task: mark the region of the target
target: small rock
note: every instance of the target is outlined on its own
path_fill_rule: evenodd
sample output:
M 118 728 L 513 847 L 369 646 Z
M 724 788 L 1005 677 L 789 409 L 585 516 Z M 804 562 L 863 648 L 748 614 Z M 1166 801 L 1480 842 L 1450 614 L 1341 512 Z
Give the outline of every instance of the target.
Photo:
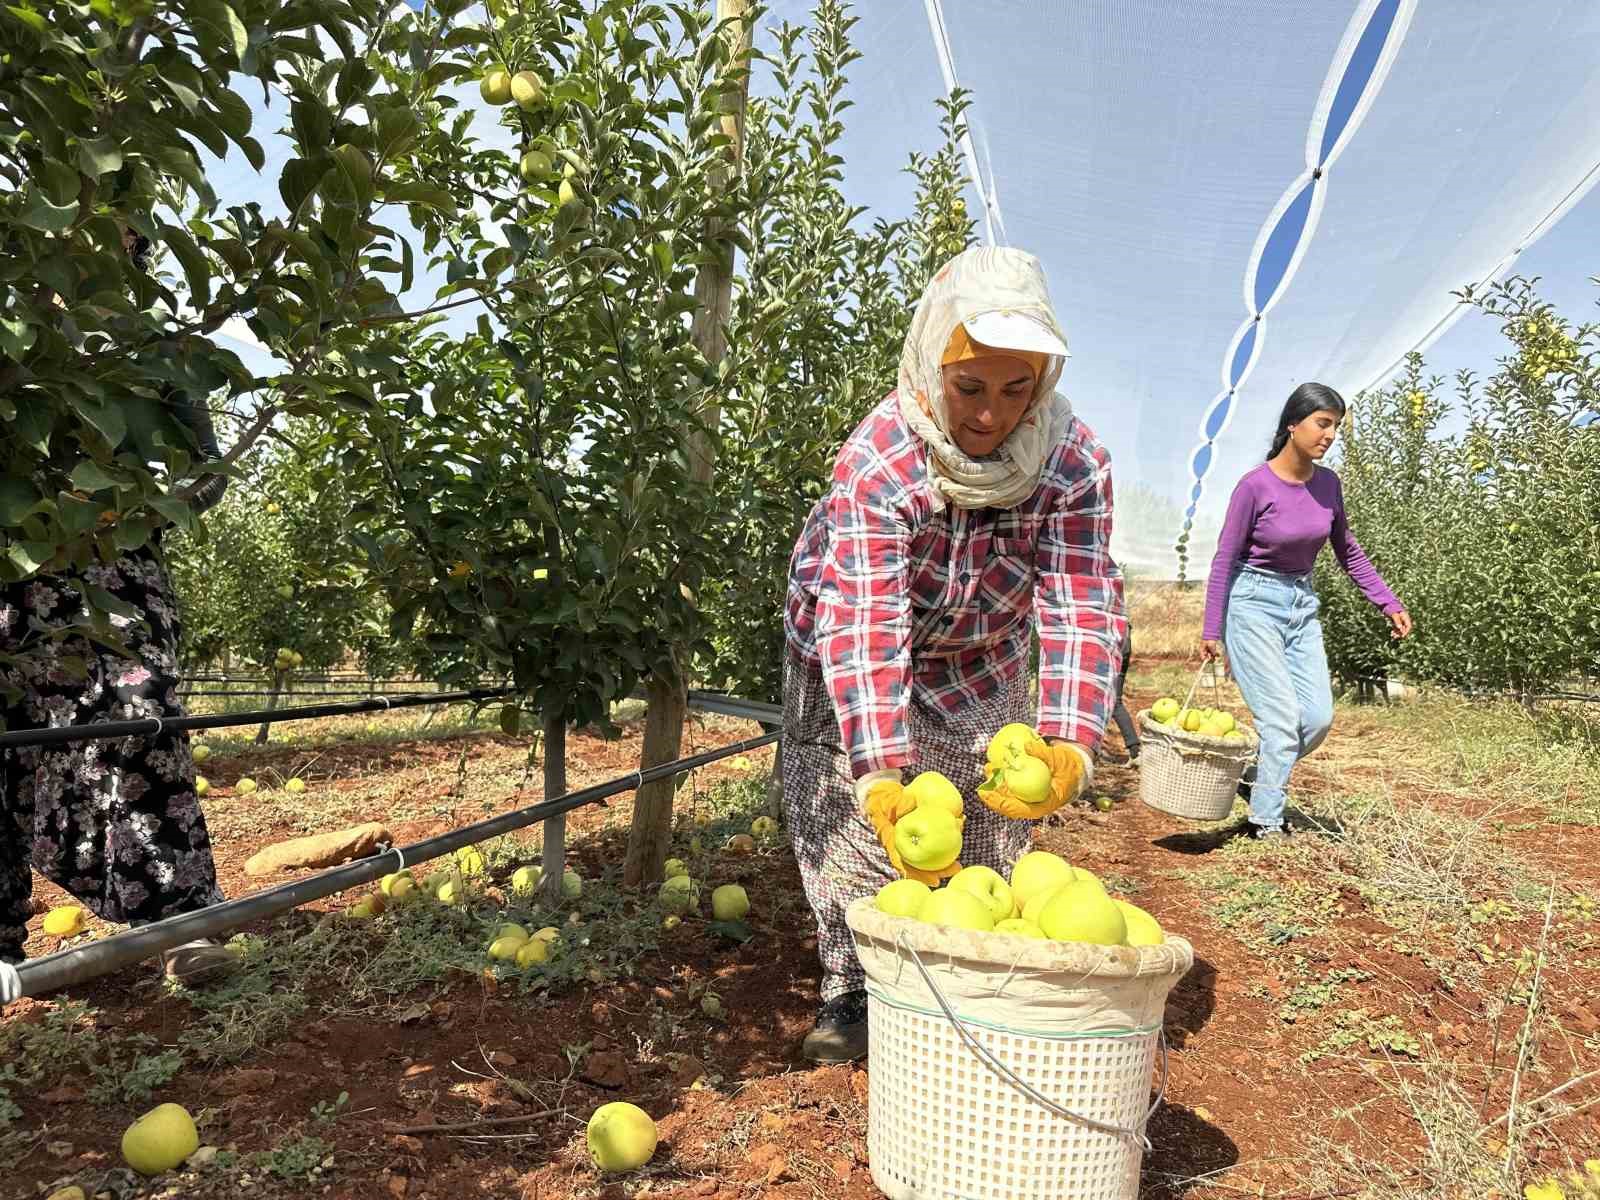
M 370 856 L 382 845 L 393 840 L 384 825 L 373 822 L 338 831 L 294 839 L 267 847 L 250 858 L 243 869 L 251 877 L 267 875 L 283 870 L 300 867 L 327 867 Z
M 220 1152 L 218 1146 L 206 1145 L 198 1148 L 187 1160 L 187 1165 L 196 1169 L 205 1169 L 214 1163 Z
M 496 1050 L 489 1053 L 486 1057 L 490 1065 L 501 1068 L 512 1067 L 518 1065 L 518 1059 L 508 1052 Z
M 54 1157 L 62 1159 L 71 1157 L 76 1151 L 72 1143 L 65 1141 L 51 1141 L 46 1145 L 47 1152 Z
M 700 1181 L 695 1186 L 693 1190 L 695 1195 L 702 1196 L 711 1196 L 719 1190 L 719 1185 L 715 1179 L 708 1178 Z
M 607 1089 L 619 1089 L 627 1085 L 629 1078 L 628 1063 L 626 1057 L 614 1051 L 608 1051 L 599 1053 L 592 1053 L 585 1059 L 582 1078 L 596 1086 Z
M 267 1068 L 239 1068 L 220 1079 L 214 1084 L 216 1094 L 225 1097 L 231 1097 L 261 1093 L 272 1088 L 277 1080 L 277 1071 Z

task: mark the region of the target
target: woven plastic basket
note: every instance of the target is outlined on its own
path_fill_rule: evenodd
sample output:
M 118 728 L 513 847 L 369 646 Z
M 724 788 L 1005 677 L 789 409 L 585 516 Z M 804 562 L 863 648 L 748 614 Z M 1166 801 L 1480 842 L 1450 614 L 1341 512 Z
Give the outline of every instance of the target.
M 847 915 L 867 978 L 869 1001 L 869 1161 L 874 1183 L 891 1200 L 1137 1200 L 1152 1079 L 1159 1054 L 1164 1086 L 1165 1054 L 1161 1034 L 1166 995 L 1193 963 L 1193 947 L 1175 936 L 1158 948 L 1100 947 L 1044 942 L 935 926 L 882 913 L 868 897 L 851 904 Z
M 1141 734 L 1141 751 L 1139 760 L 1141 801 L 1151 808 L 1196 821 L 1219 821 L 1230 815 L 1241 776 L 1259 752 L 1259 738 L 1251 728 L 1239 727 L 1244 741 L 1228 741 L 1157 722 L 1148 708 L 1137 713 Z M 1208 666 L 1212 668 L 1212 690 L 1220 693 L 1214 662 L 1203 663 L 1179 711 L 1188 710 Z

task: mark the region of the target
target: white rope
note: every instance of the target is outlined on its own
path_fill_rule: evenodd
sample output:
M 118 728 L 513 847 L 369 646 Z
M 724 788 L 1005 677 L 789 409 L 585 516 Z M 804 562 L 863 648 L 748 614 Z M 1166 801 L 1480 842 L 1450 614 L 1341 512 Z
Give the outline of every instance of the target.
M 22 982 L 16 967 L 11 964 L 0 962 L 0 1007 L 7 1005 L 20 998 L 22 994 Z

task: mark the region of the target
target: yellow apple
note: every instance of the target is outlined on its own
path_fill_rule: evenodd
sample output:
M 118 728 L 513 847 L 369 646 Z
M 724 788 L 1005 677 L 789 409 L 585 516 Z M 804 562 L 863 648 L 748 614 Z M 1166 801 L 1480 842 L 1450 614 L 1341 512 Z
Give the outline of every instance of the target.
M 178 1166 L 199 1147 L 198 1133 L 192 1117 L 181 1105 L 166 1102 L 144 1114 L 125 1131 L 121 1145 L 123 1157 L 134 1170 L 144 1175 L 155 1175 Z
M 894 825 L 895 848 L 905 862 L 920 870 L 939 871 L 955 862 L 961 852 L 961 823 L 945 809 L 934 807 L 925 807 L 912 810 Z
M 1145 910 L 1124 900 L 1114 898 L 1113 902 L 1122 913 L 1126 926 L 1126 943 L 1131 946 L 1154 946 L 1164 944 L 1165 936 L 1158 922 Z
M 558 205 L 564 208 L 577 200 L 577 191 L 570 180 L 563 179 L 558 188 Z
M 510 937 L 522 940 L 526 940 L 531 936 L 525 927 L 513 922 L 500 924 L 495 934 L 496 938 Z
M 454 860 L 457 868 L 463 877 L 471 878 L 484 874 L 486 867 L 485 855 L 475 846 L 469 846 L 458 849 L 455 853 Z
M 194 789 L 197 796 L 203 797 L 209 792 L 210 788 L 208 779 L 202 775 L 196 775 L 194 785 Z
M 657 1147 L 658 1135 L 655 1123 L 643 1110 L 632 1104 L 624 1102 L 611 1102 L 597 1109 L 587 1125 L 586 1138 L 591 1158 L 597 1168 L 607 1172 L 622 1172 L 634 1170 L 649 1162 Z
M 62 938 L 74 936 L 82 932 L 87 925 L 88 912 L 82 907 L 74 905 L 53 908 L 44 918 L 43 929 L 46 934 Z
M 988 908 L 992 920 L 998 922 L 1011 917 L 1015 911 L 1012 890 L 999 873 L 988 867 L 979 864 L 964 868 L 951 878 L 947 886 L 973 894 Z
M 380 891 L 387 896 L 393 897 L 395 887 L 401 880 L 414 881 L 408 872 L 403 871 L 384 875 L 380 880 L 379 885 Z
M 1040 914 L 1038 925 L 1051 940 L 1112 946 L 1124 944 L 1127 936 L 1126 920 L 1121 911 L 1099 888 L 1084 879 L 1061 887 L 1048 901 Z
M 419 888 L 413 878 L 408 875 L 404 875 L 392 884 L 389 894 L 391 899 L 396 903 L 406 903 L 414 899 L 419 893 Z
M 1151 717 L 1159 723 L 1168 723 L 1176 716 L 1180 708 L 1179 702 L 1170 697 L 1162 697 L 1156 701 L 1151 710 Z
M 548 961 L 551 955 L 550 944 L 542 939 L 532 938 L 519 945 L 514 960 L 517 967 L 524 969 Z
M 464 881 L 459 875 L 453 874 L 439 884 L 434 894 L 436 899 L 442 904 L 453 906 L 461 904 L 466 897 L 467 889 Z
M 288 793 L 297 795 L 305 792 L 307 786 L 303 780 L 298 777 L 292 777 L 285 785 L 285 789 Z
M 712 894 L 712 908 L 715 919 L 722 921 L 732 921 L 741 919 L 749 913 L 751 907 L 745 888 L 736 884 L 727 884 L 717 887 Z
M 539 150 L 530 150 L 522 155 L 519 162 L 519 174 L 524 182 L 534 183 L 546 178 L 550 175 L 553 169 L 553 162 L 548 154 Z M 547 573 L 547 568 L 536 569 L 543 570 Z
M 970 892 L 944 887 L 932 892 L 918 913 L 918 920 L 926 923 L 991 932 L 995 923 L 989 907 Z
M 1042 930 L 1035 924 L 1019 917 L 1013 917 L 1000 921 L 995 925 L 994 932 L 1008 934 L 1038 940 L 1048 940 Z
M 1029 901 L 1039 894 L 1072 881 L 1075 876 L 1074 868 L 1058 855 L 1044 851 L 1032 851 L 1021 856 L 1013 866 L 1010 881 L 1014 901 L 1019 911 L 1025 908 Z
M 876 907 L 887 914 L 905 917 L 916 917 L 922 906 L 932 893 L 932 889 L 920 880 L 904 878 L 893 881 L 880 889 L 875 898 Z
M 1004 726 L 991 738 L 987 750 L 987 760 L 994 765 L 1014 757 L 1026 755 L 1042 745 L 1042 741 L 1034 729 L 1026 724 L 1013 722 Z
M 511 76 L 509 84 L 511 98 L 521 109 L 530 110 L 538 106 L 544 99 L 544 86 L 538 75 L 528 70 L 520 70 Z
M 257 784 L 251 777 L 241 777 L 235 785 L 235 793 L 242 795 L 246 795 L 254 793 L 257 789 Z
M 727 844 L 727 850 L 737 854 L 746 855 L 754 852 L 757 848 L 754 838 L 747 834 L 738 834 L 730 838 Z
M 669 878 L 688 874 L 688 866 L 679 858 L 668 858 L 663 866 L 663 878 Z
M 512 875 L 511 881 L 514 894 L 519 895 L 529 895 L 536 890 L 542 878 L 542 867 L 529 865 L 517 868 Z
M 192 758 L 195 763 L 202 763 L 208 759 L 211 753 L 209 746 L 204 743 L 195 743 L 192 748 Z
M 496 106 L 503 106 L 512 100 L 511 75 L 504 67 L 495 66 L 489 69 L 480 81 L 480 95 L 486 103 Z
M 677 875 L 667 879 L 659 886 L 658 899 L 662 907 L 670 913 L 682 914 L 690 910 L 698 901 L 698 886 L 689 875 Z
M 964 800 L 960 791 L 945 775 L 935 771 L 919 773 L 904 790 L 904 794 L 917 807 L 934 807 L 939 808 L 958 818 L 963 815 Z
M 1020 913 L 1021 918 L 1038 925 L 1039 918 L 1048 902 L 1068 884 L 1057 884 L 1051 887 L 1045 888 L 1035 893 L 1028 901 Z

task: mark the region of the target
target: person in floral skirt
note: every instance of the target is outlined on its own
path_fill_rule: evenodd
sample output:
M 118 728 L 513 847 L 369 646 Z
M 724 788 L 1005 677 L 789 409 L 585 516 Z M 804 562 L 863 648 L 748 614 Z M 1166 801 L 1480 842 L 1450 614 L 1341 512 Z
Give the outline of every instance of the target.
M 866 984 L 845 916 L 847 906 L 897 876 L 874 815 L 915 773 L 936 769 L 956 784 L 967 802 L 960 861 L 1008 872 L 1032 841 L 1033 821 L 1012 818 L 978 800 L 985 746 L 1002 725 L 1030 721 L 1030 626 L 1037 625 L 1040 649 L 1037 729 L 1051 754 L 1053 807 L 1077 798 L 1091 781 L 1094 753 L 1113 709 L 1125 619 L 1122 575 L 1109 554 L 1112 506 L 1109 456 L 1055 388 L 1067 351 L 1037 259 L 1013 248 L 981 247 L 960 253 L 935 276 L 917 306 L 902 354 L 897 389 L 868 413 L 837 455 L 830 489 L 810 513 L 791 560 L 785 621 L 783 774 L 789 830 L 818 932 L 822 1005 L 801 1054 L 816 1062 L 851 1061 L 867 1051 Z
M 195 771 L 187 732 L 0 750 L 0 963 L 23 960 L 35 869 L 107 922 L 138 925 L 221 902 L 207 829 L 195 788 Z M 152 543 L 126 552 L 113 562 L 94 564 L 74 576 L 42 576 L 0 586 L 0 714 L 8 731 L 185 715 L 177 695 L 180 618 L 163 560 L 159 532 Z M 62 630 L 78 622 L 85 609 L 84 586 L 100 588 L 138 612 L 139 617 L 110 617 L 127 655 Z M 192 985 L 214 978 L 233 964 L 233 956 L 211 940 L 197 940 L 162 953 L 160 966 L 168 977 Z M 210 414 L 178 394 L 165 400 L 203 460 L 220 458 Z M 228 480 L 223 475 L 209 475 L 193 501 L 202 510 L 219 501 Z M 140 247 L 127 245 L 138 264 Z

